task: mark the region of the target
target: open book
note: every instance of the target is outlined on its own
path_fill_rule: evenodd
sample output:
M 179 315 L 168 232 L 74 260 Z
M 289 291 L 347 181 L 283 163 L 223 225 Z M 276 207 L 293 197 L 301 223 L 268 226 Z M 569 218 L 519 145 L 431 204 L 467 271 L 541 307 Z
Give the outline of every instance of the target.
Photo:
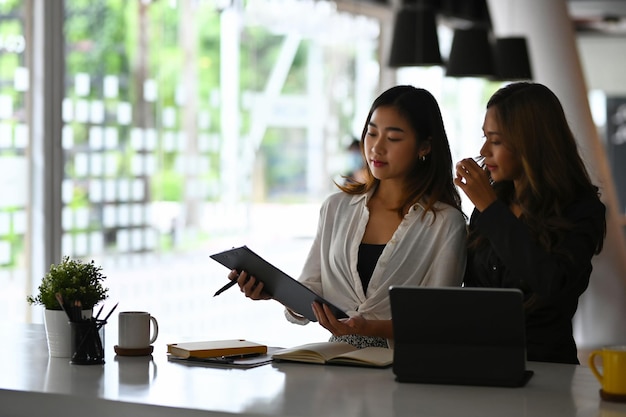
M 375 367 L 389 367 L 393 362 L 393 349 L 378 347 L 370 347 L 359 349 L 347 343 L 341 342 L 321 342 L 308 344 L 281 350 L 273 354 L 272 357 L 275 361 L 285 361 L 300 362 L 322 364 L 330 364 L 360 366 Z

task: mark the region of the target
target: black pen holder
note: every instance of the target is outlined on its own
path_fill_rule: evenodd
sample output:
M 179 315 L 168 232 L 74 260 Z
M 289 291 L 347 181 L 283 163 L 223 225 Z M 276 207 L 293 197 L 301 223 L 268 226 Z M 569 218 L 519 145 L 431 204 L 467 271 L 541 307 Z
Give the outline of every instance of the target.
M 70 321 L 71 333 L 71 350 L 70 363 L 82 365 L 91 365 L 104 364 L 104 327 L 105 321 L 93 319 L 88 319 L 79 321 Z

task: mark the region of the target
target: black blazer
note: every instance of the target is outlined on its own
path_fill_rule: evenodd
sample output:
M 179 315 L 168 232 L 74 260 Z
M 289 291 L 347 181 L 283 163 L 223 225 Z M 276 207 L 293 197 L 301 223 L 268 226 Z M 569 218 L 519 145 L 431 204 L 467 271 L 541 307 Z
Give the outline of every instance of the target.
M 572 328 L 572 319 L 576 311 L 579 297 L 587 288 L 592 268 L 591 259 L 594 255 L 598 244 L 604 237 L 605 207 L 598 198 L 590 198 L 573 203 L 563 215 L 575 226 L 567 234 L 555 253 L 549 253 L 533 240 L 525 223 L 516 217 L 502 201 L 496 201 L 481 213 L 476 210 L 471 215 L 469 229 L 483 235 L 490 243 L 476 248 L 468 248 L 468 259 L 464 282 L 465 286 L 520 288 L 528 301 L 533 294 L 536 301 L 526 308 L 527 359 L 533 361 L 579 363 Z

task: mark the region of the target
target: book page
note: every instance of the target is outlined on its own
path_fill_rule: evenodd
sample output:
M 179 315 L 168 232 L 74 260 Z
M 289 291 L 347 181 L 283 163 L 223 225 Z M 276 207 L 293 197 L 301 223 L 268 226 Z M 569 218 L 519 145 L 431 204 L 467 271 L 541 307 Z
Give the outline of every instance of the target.
M 355 351 L 357 349 L 349 344 L 341 342 L 323 342 L 319 343 L 313 343 L 304 345 L 279 351 L 272 356 L 276 359 L 278 359 L 316 363 L 325 363 L 334 357 L 351 351 Z
M 391 365 L 393 362 L 393 350 L 388 348 L 376 347 L 368 347 L 339 355 L 329 361 L 331 363 L 339 363 L 344 364 L 383 367 Z

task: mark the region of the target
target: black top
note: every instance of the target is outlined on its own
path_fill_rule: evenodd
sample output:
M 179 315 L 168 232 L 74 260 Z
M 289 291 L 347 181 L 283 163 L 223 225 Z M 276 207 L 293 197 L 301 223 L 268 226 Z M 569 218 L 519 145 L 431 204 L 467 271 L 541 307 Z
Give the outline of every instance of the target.
M 359 247 L 357 266 L 357 270 L 361 279 L 364 292 L 367 292 L 367 288 L 376 265 L 381 254 L 385 247 L 385 244 L 369 244 L 361 243 Z
M 470 244 L 464 282 L 466 286 L 516 288 L 522 289 L 526 302 L 535 294 L 534 302 L 526 304 L 526 318 L 527 360 L 578 364 L 577 350 L 572 331 L 572 319 L 576 311 L 579 297 L 587 288 L 592 268 L 591 259 L 594 255 L 598 243 L 603 239 L 605 207 L 596 197 L 573 203 L 564 213 L 564 217 L 572 223 L 573 227 L 554 251 L 549 253 L 533 240 L 525 223 L 516 217 L 502 201 L 495 202 L 481 213 L 476 210 L 472 213 L 469 228 L 487 238 L 489 243 L 473 249 Z

